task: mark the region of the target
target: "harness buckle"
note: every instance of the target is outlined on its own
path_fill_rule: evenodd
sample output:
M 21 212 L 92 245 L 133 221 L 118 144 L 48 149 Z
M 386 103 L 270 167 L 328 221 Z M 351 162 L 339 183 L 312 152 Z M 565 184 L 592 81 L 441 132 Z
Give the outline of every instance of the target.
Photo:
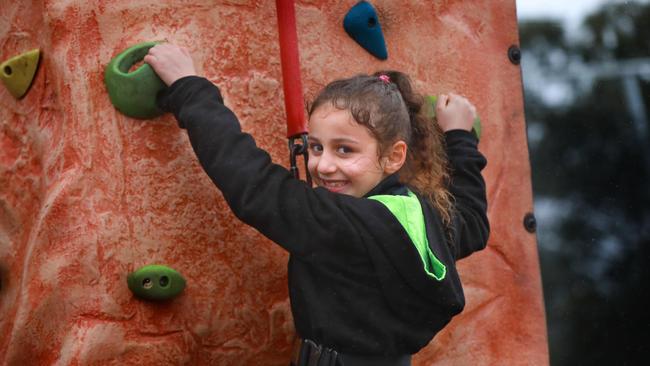
M 290 366 L 335 366 L 339 365 L 339 360 L 340 360 L 338 352 L 332 349 L 324 347 L 310 340 L 306 339 L 302 340 L 298 339 L 300 346 L 299 352 L 297 354 L 297 359 L 294 357 Z

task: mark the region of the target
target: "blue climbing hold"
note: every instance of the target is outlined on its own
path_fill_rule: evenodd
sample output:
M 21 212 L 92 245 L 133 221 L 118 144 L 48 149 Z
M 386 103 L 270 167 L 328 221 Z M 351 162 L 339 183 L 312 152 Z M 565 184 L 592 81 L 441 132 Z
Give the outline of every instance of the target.
M 361 1 L 349 10 L 344 19 L 343 26 L 348 35 L 374 56 L 382 60 L 386 60 L 388 56 L 384 38 L 376 11 L 372 5 L 366 1 Z

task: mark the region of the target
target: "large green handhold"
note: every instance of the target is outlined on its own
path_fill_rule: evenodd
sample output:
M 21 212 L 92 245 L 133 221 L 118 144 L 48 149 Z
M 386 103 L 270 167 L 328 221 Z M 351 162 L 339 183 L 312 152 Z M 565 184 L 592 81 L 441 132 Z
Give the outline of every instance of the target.
M 118 110 L 128 116 L 141 119 L 149 119 L 165 113 L 156 106 L 156 97 L 159 91 L 166 87 L 162 81 L 148 64 L 144 64 L 135 70 L 130 72 L 131 67 L 143 59 L 148 52 L 157 42 L 144 42 L 128 48 L 111 60 L 105 70 L 105 82 L 111 102 Z
M 480 139 L 482 130 L 481 121 L 479 117 L 477 116 L 474 121 L 473 124 L 472 130 L 478 139 Z M 435 108 L 437 101 L 437 96 L 435 96 L 429 95 L 431 96 L 426 96 L 426 97 L 429 102 L 431 106 L 430 110 L 431 112 L 431 117 L 435 117 Z
M 173 269 L 163 265 L 158 265 L 154 264 L 145 266 L 131 273 L 127 277 L 128 288 L 138 297 L 146 300 L 159 301 L 169 300 L 179 295 L 185 287 L 186 282 L 182 275 Z

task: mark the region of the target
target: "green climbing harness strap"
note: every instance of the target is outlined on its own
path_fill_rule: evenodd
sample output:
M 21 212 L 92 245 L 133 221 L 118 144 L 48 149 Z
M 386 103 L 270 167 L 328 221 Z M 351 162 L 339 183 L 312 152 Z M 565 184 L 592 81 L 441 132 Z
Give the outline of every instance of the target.
M 398 220 L 405 230 L 419 253 L 427 274 L 439 281 L 444 280 L 446 273 L 446 267 L 435 255 L 430 249 L 426 233 L 424 216 L 420 202 L 413 192 L 409 191 L 409 196 L 391 195 L 378 195 L 368 197 L 385 205 Z

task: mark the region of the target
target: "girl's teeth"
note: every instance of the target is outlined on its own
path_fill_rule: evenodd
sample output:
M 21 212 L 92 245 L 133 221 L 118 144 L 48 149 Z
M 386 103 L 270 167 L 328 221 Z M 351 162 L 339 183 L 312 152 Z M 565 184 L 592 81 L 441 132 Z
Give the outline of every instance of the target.
M 326 182 L 326 185 L 333 187 L 340 187 L 344 185 L 344 182 Z

